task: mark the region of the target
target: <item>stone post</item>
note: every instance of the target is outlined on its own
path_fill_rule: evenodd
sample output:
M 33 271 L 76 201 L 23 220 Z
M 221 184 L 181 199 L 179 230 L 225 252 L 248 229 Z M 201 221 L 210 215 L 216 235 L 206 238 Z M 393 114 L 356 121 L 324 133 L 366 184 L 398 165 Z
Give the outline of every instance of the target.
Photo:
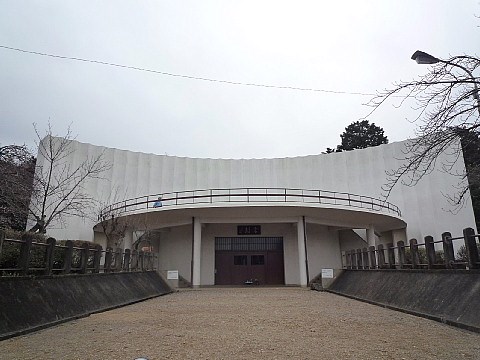
M 131 250 L 129 249 L 125 249 L 125 253 L 124 257 L 123 268 L 124 271 L 128 271 L 130 270 L 130 266 Z
M 418 250 L 418 244 L 416 239 L 411 239 L 410 242 L 410 251 L 412 266 L 413 269 L 415 269 L 420 267 L 420 262 Z
M 145 265 L 145 255 L 144 257 L 145 253 L 143 251 L 139 251 L 139 265 L 140 271 L 144 271 Z
M 114 269 L 117 273 L 118 272 L 122 270 L 122 261 L 123 253 L 122 248 L 118 248 L 115 250 L 114 257 Z
M 433 269 L 436 261 L 435 247 L 434 240 L 432 236 L 427 236 L 424 238 L 426 253 L 428 264 L 428 269 Z
M 138 270 L 138 252 L 137 250 L 133 250 L 131 256 L 132 258 L 131 263 L 131 267 L 130 267 L 132 271 L 134 271 Z
M 104 271 L 105 273 L 109 273 L 111 272 L 112 258 L 112 249 L 107 247 L 105 257 Z
M 381 270 L 382 269 L 386 267 L 385 260 L 385 256 L 383 244 L 379 244 L 377 247 L 378 261 L 378 266 Z
M 357 268 L 357 269 L 361 269 L 363 268 L 362 261 L 362 251 L 361 249 L 357 249 L 356 252 Z
M 399 269 L 403 269 L 405 266 L 405 257 L 406 259 L 405 252 L 405 245 L 404 241 L 399 241 L 397 244 L 398 252 L 398 256 L 399 262 L 398 260 Z
M 475 231 L 471 228 L 467 228 L 463 230 L 465 246 L 467 254 L 468 264 L 469 269 L 479 269 L 480 267 L 479 258 L 479 254 L 476 241 L 475 235 Z
M 23 242 L 21 245 L 20 251 L 19 262 L 18 266 L 20 270 L 20 274 L 23 275 L 27 275 L 29 267 L 30 253 L 30 252 L 32 245 L 32 237 L 28 234 L 24 234 L 22 237 Z
M 350 250 L 349 250 L 345 252 L 346 260 L 346 265 L 347 269 L 351 269 L 352 267 L 352 256 Z
M 71 271 L 72 262 L 73 254 L 73 243 L 71 240 L 67 240 L 65 244 L 64 260 L 64 264 L 62 272 L 64 274 L 69 274 Z
M 354 249 L 350 250 L 351 260 L 352 258 L 352 265 L 351 263 L 352 269 L 356 269 L 357 267 L 356 253 Z
M 377 268 L 376 255 L 375 246 L 370 246 L 369 249 L 370 268 L 371 269 L 375 269 Z
M 387 250 L 389 266 L 390 269 L 395 269 L 395 258 L 394 247 L 393 243 L 388 243 L 387 246 Z
M 86 274 L 87 272 L 88 267 L 89 251 L 89 245 L 88 243 L 84 243 L 82 246 L 81 252 L 80 269 L 80 273 L 82 274 Z
M 93 273 L 99 273 L 100 269 L 100 264 L 102 256 L 102 246 L 98 244 L 95 246 L 95 250 L 93 264 Z
M 363 264 L 363 269 L 369 269 L 369 259 L 368 250 L 365 246 L 362 250 Z
M 444 259 L 445 265 L 447 269 L 451 269 L 454 268 L 455 258 L 453 244 L 451 238 L 451 233 L 449 232 L 446 232 L 442 233 L 442 242 L 444 255 Z
M 53 238 L 51 237 L 46 240 L 47 245 L 45 253 L 45 258 L 44 264 L 45 262 L 45 267 L 44 274 L 47 275 L 51 275 L 53 266 L 54 251 L 56 242 L 57 241 Z
M 0 230 L 0 257 L 1 259 L 3 244 L 6 236 L 4 231 L 2 230 Z

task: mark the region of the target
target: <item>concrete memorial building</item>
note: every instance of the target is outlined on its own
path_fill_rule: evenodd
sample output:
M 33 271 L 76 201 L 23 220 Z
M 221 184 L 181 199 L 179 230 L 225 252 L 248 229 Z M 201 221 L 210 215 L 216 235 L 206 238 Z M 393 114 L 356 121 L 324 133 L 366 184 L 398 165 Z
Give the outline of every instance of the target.
M 105 210 L 108 219 L 112 214 L 129 226 L 121 246 L 128 249 L 148 235 L 149 243 L 159 255 L 157 268 L 162 271 L 177 270 L 180 275 L 195 286 L 245 284 L 251 281 L 260 284 L 304 286 L 324 269 L 342 269 L 342 251 L 415 238 L 420 242 L 429 234 L 438 239 L 445 230 L 459 236 L 466 227 L 476 227 L 469 194 L 464 206 L 454 215 L 444 195 L 452 192 L 459 179 L 438 169 L 428 174 L 414 187 L 396 185 L 386 203 L 382 198 L 382 186 L 386 181 L 386 171 L 398 168 L 404 155 L 405 141 L 358 150 L 336 153 L 273 159 L 204 159 L 148 154 L 108 148 L 72 141 L 68 163 L 77 166 L 89 156 L 103 155 L 113 166 L 103 174 L 104 179 L 90 179 L 84 187 L 91 196 L 110 205 Z M 70 217 L 62 227 L 48 229 L 48 234 L 58 239 L 76 239 L 93 241 L 106 247 L 106 237 L 97 221 Z M 464 162 L 462 156 L 455 165 L 460 173 L 464 169 Z M 448 160 L 449 151 L 445 151 L 439 160 Z M 40 155 L 36 163 L 41 166 L 45 161 Z

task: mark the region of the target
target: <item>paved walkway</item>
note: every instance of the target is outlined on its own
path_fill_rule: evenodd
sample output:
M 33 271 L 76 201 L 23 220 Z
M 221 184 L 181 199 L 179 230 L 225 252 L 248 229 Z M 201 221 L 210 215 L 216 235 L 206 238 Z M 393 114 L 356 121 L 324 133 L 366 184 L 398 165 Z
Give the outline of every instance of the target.
M 184 291 L 74 321 L 27 335 L 0 342 L 0 359 L 134 359 L 138 357 L 145 357 L 151 360 L 158 359 L 480 359 L 480 334 L 465 331 L 435 322 L 327 293 L 322 293 L 299 288 L 210 288 Z

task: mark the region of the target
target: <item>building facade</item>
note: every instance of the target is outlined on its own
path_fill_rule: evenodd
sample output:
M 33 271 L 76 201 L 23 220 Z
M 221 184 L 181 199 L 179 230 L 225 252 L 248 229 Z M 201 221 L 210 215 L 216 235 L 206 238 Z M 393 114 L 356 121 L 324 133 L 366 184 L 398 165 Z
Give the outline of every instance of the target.
M 438 169 L 426 175 L 415 187 L 397 185 L 393 190 L 387 202 L 383 201 L 381 187 L 386 181 L 386 171 L 398 168 L 404 155 L 405 141 L 347 152 L 274 159 L 204 159 L 148 154 L 108 148 L 71 141 L 72 152 L 67 161 L 73 166 L 82 162 L 86 157 L 102 155 L 113 165 L 101 179 L 88 180 L 84 189 L 101 202 L 111 204 L 103 212 L 109 216 L 114 215 L 128 226 L 122 245 L 126 249 L 144 239 L 159 254 L 158 267 L 162 271 L 177 270 L 181 276 L 195 286 L 212 285 L 230 285 L 250 283 L 267 284 L 305 285 L 324 269 L 342 269 L 342 250 L 416 238 L 420 243 L 427 234 L 438 238 L 445 231 L 460 235 L 463 228 L 475 226 L 470 197 L 456 215 L 450 212 L 445 195 L 454 191 L 459 179 Z M 97 221 L 71 217 L 62 228 L 49 229 L 49 235 L 62 239 L 91 240 L 106 246 L 105 235 Z M 459 172 L 465 170 L 462 157 L 452 170 Z M 439 164 L 451 155 L 448 150 L 441 154 Z M 39 167 L 43 160 L 38 158 Z

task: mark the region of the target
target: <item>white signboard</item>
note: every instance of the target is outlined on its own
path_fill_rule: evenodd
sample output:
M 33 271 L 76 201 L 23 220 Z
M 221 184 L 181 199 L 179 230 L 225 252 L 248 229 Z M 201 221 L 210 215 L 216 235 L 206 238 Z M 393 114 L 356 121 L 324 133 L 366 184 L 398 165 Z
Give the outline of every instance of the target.
M 178 280 L 178 270 L 174 270 L 170 271 L 167 271 L 167 279 L 170 280 Z
M 331 278 L 335 277 L 333 275 L 333 269 L 322 269 L 322 278 Z

